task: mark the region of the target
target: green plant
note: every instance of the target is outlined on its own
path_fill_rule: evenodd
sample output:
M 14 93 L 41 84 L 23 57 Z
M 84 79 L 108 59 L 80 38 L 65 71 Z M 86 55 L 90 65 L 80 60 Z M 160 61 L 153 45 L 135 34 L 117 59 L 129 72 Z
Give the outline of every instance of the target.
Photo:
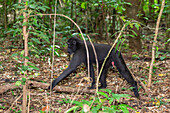
M 5 109 L 7 107 L 0 105 L 0 109 Z
M 16 23 L 8 31 L 9 34 L 10 32 L 13 36 L 13 41 L 13 42 L 17 42 L 20 40 L 22 40 L 21 36 L 23 35 L 22 30 L 23 26 L 27 26 L 27 31 L 29 34 L 28 43 L 29 53 L 29 57 L 27 57 L 25 58 L 29 60 L 31 57 L 35 57 L 34 56 L 38 58 L 43 54 L 43 49 L 45 48 L 46 50 L 46 46 L 42 46 L 50 43 L 49 37 L 51 37 L 49 33 L 49 29 L 50 30 L 44 21 L 42 21 L 42 16 L 36 16 L 36 14 L 39 14 L 44 12 L 49 8 L 46 6 L 41 2 L 37 2 L 34 0 L 29 0 L 29 1 L 18 3 L 13 5 L 13 9 L 18 10 L 18 15 L 16 19 Z M 25 71 L 33 72 L 31 71 L 35 70 L 39 70 L 36 65 L 30 62 L 27 62 L 27 66 L 26 67 L 22 61 L 21 63 L 17 64 L 17 67 L 23 75 Z M 19 52 L 14 53 L 11 57 L 15 58 L 15 60 L 21 60 L 25 59 L 24 54 L 24 50 Z M 22 12 L 26 12 L 28 20 L 29 21 L 22 24 L 24 17 L 22 14 L 24 13 Z M 26 80 L 25 78 L 21 78 L 23 79 L 21 81 L 17 81 L 16 84 L 17 85 L 25 84 Z M 25 10 L 25 7 L 27 7 L 27 10 Z M 32 76 L 34 75 L 30 75 L 30 77 Z M 57 52 L 54 53 L 58 54 Z M 51 53 L 48 51 L 47 51 L 47 52 Z M 29 75 L 24 75 L 27 76 Z M 58 51 L 57 49 L 56 51 Z
M 39 57 L 41 54 L 41 50 L 42 50 L 44 46 L 42 46 L 50 43 L 49 37 L 50 39 L 51 35 L 49 33 L 50 30 L 47 25 L 43 20 L 42 22 L 42 16 L 36 16 L 34 15 L 39 14 L 46 11 L 49 7 L 45 6 L 42 2 L 37 2 L 34 0 L 28 0 L 30 1 L 26 1 L 27 10 L 25 11 L 25 4 L 24 2 L 18 3 L 13 5 L 13 7 L 14 9 L 20 11 L 18 12 L 19 16 L 17 16 L 16 21 L 16 22 L 8 32 L 13 34 L 13 39 L 15 39 L 14 41 L 16 42 L 23 39 L 21 39 L 20 35 L 24 34 L 22 32 L 22 28 L 23 26 L 27 26 L 27 30 L 29 34 L 29 40 L 28 44 L 29 48 L 29 52 L 30 56 L 34 56 Z M 28 17 L 28 22 L 21 24 L 23 22 L 24 16 L 22 16 L 22 14 L 24 11 L 27 13 Z M 33 15 L 35 16 L 30 16 Z
M 94 98 L 96 99 L 94 101 L 92 97 L 89 101 L 85 100 L 77 101 L 73 100 L 73 101 L 69 99 L 63 99 L 63 101 L 59 101 L 59 103 L 70 103 L 74 104 L 74 106 L 67 110 L 66 113 L 72 112 L 76 113 L 77 112 L 84 113 L 85 110 L 84 105 L 88 106 L 88 107 L 92 106 L 91 107 L 88 112 L 96 113 L 101 112 L 109 112 L 107 113 L 113 112 L 111 113 L 121 112 L 121 111 L 125 113 L 128 113 L 129 112 L 128 109 L 129 108 L 133 110 L 135 110 L 134 108 L 130 107 L 131 106 L 125 104 L 121 104 L 115 105 L 114 102 L 115 101 L 119 102 L 122 97 L 126 98 L 130 98 L 130 95 L 126 94 L 115 94 L 111 91 L 113 90 L 107 89 L 103 89 L 99 92 L 97 92 L 98 96 L 98 97 Z M 108 103 L 108 105 L 105 104 Z

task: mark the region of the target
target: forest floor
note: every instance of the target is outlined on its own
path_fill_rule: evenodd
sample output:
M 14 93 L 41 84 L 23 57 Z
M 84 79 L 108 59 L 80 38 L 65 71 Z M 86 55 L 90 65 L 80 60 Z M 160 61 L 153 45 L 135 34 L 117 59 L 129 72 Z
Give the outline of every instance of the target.
M 140 99 L 135 98 L 133 93 L 130 89 L 131 86 L 121 77 L 116 68 L 114 70 L 112 69 L 109 70 L 107 80 L 108 85 L 108 89 L 116 88 L 118 94 L 120 90 L 128 90 L 132 96 L 130 99 L 121 98 L 120 101 L 114 104 L 121 104 L 123 103 L 129 105 L 137 110 L 137 111 L 128 110 L 131 112 L 146 113 L 170 113 L 170 87 L 169 89 L 170 83 L 170 60 L 157 60 L 155 64 L 154 73 L 152 81 L 152 85 L 149 93 L 146 93 L 142 87 L 138 84 L 139 90 L 139 94 L 144 98 Z M 73 106 L 73 105 L 64 102 L 63 100 L 70 99 L 74 99 L 78 101 L 85 100 L 90 100 L 94 94 L 84 93 L 79 92 L 79 93 L 73 91 L 69 93 L 60 92 L 52 91 L 51 96 L 49 90 L 38 88 L 33 88 L 29 87 L 28 92 L 28 96 L 29 94 L 31 98 L 30 102 L 28 99 L 29 105 L 29 109 L 31 113 L 36 113 L 40 112 L 40 110 L 44 111 L 49 107 L 46 105 L 50 105 L 50 109 L 51 109 L 57 113 L 61 112 L 61 113 L 67 110 Z M 18 69 L 22 62 L 22 60 L 17 61 L 10 57 L 12 53 L 8 54 L 5 52 L 0 52 L 0 87 L 6 87 L 14 81 L 21 80 L 22 76 L 23 76 Z M 22 87 L 9 90 L 0 95 L 0 113 L 7 111 L 10 107 L 10 113 L 17 112 L 21 112 L 22 106 Z M 126 58 L 126 53 L 122 54 L 125 58 L 127 65 L 131 70 L 135 76 L 141 80 L 146 86 L 148 78 L 149 67 L 150 61 L 140 60 L 134 60 Z M 90 86 L 90 82 L 85 80 L 81 81 L 82 78 L 87 76 L 86 70 L 84 66 L 80 66 L 76 71 L 60 83 L 57 85 L 60 86 L 66 87 L 68 86 L 76 89 L 80 87 L 85 89 Z M 28 74 L 33 75 L 31 79 L 39 82 L 50 83 L 50 66 L 47 58 L 43 58 L 45 60 L 33 59 L 28 60 L 35 64 L 41 70 L 35 71 Z M 56 78 L 62 73 L 65 68 L 66 70 L 68 63 L 69 65 L 68 57 L 56 57 L 54 65 L 54 77 Z M 91 89 L 86 89 L 89 90 Z

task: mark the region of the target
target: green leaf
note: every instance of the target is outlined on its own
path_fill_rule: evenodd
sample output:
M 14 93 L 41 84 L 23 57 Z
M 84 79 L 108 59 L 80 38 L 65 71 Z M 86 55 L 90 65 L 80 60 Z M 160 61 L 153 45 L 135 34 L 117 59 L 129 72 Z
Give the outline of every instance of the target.
M 48 36 L 43 33 L 42 34 L 41 32 L 40 37 L 46 41 L 46 42 L 50 43 Z
M 32 4 L 28 6 L 30 7 L 29 8 L 35 9 L 36 7 L 36 5 Z
M 106 113 L 104 112 L 109 113 L 116 113 L 120 111 L 116 109 L 111 107 L 104 106 L 103 109 L 104 109 L 103 112 Z
M 134 35 L 129 34 L 126 36 L 129 36 L 133 38 L 134 38 Z
M 42 7 L 40 7 L 38 8 L 45 12 L 46 10 L 46 8 Z
M 132 4 L 129 2 L 123 2 L 123 3 L 131 6 Z
M 36 38 L 32 38 L 30 39 L 39 44 L 41 44 L 41 42 Z
M 83 107 L 83 103 L 78 101 L 73 101 L 73 104 L 75 104 L 81 107 Z
M 149 20 L 149 18 L 147 17 L 142 17 L 146 20 Z
M 123 112 L 124 113 L 129 113 L 129 112 L 126 106 L 123 106 L 122 104 L 118 106 L 120 107 L 120 108 Z
M 129 98 L 131 96 L 127 94 L 116 94 L 112 93 L 112 97 L 118 101 L 119 103 L 120 98 L 124 97 L 125 98 Z
M 29 57 L 28 56 L 24 57 L 29 60 Z
M 134 34 L 137 36 L 136 32 L 133 30 L 131 30 L 133 33 Z
M 10 56 L 12 57 L 18 56 L 18 53 L 15 53 Z
M 117 45 L 116 43 L 115 54 L 118 49 L 119 43 L 120 45 L 121 40 L 118 40 Z
M 107 99 L 108 97 L 108 95 L 106 93 L 102 92 L 98 92 L 96 93 L 106 97 Z
M 125 16 L 120 16 L 121 19 L 125 22 L 126 21 Z
M 22 82 L 20 81 L 16 81 L 15 85 L 18 86 L 20 86 Z
M 124 104 L 120 104 L 119 106 L 121 110 L 125 113 L 129 113 L 128 109 L 126 108 L 131 108 L 131 109 L 136 111 L 137 110 L 132 107 L 128 105 Z
M 21 19 L 23 19 L 26 18 L 22 15 L 18 17 Z
M 23 77 L 22 80 L 22 82 L 26 82 L 26 78 Z
M 100 89 L 101 91 L 105 91 L 109 93 L 109 96 L 112 92 L 112 90 L 110 89 Z
M 98 105 L 94 107 L 93 105 L 91 111 L 93 113 L 98 113 L 99 109 L 101 109 L 101 105 L 99 103 Z
M 107 98 L 101 98 L 100 101 L 102 103 L 106 102 L 107 100 Z
M 21 25 L 25 26 L 28 26 L 28 22 L 25 22 Z
M 24 71 L 28 70 L 28 66 L 26 66 L 22 65 L 22 70 Z
M 166 59 L 166 56 L 162 56 L 161 55 L 160 60 L 162 60 Z
M 109 104 L 110 104 L 116 99 L 113 98 L 109 98 Z
M 133 28 L 133 24 L 131 23 L 128 25 L 132 28 Z
M 29 67 L 36 70 L 38 70 L 40 69 L 35 66 L 31 65 Z
M 84 2 L 81 4 L 81 8 L 85 9 L 86 7 L 86 2 Z
M 140 24 L 137 24 L 136 22 L 135 26 L 137 29 L 138 30 L 139 30 Z
M 74 106 L 72 107 L 65 112 L 66 113 L 70 113 L 72 111 L 76 112 L 77 108 L 79 108 L 79 106 Z

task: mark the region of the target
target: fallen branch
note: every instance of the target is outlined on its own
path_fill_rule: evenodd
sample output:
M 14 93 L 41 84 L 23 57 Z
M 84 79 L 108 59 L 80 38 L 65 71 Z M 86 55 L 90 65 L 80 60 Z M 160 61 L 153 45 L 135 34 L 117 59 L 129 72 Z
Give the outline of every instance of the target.
M 14 84 L 16 83 L 13 83 L 9 84 L 0 86 L 0 94 L 2 94 L 8 91 L 9 90 L 18 88 L 19 87 Z
M 95 94 L 95 89 L 87 89 L 83 87 L 79 88 L 81 89 L 71 87 L 61 86 L 56 86 L 55 88 L 54 86 L 53 92 L 54 90 L 58 92 L 72 93 L 76 92 L 75 93 L 79 90 L 80 93 L 81 91 L 81 94 L 87 94 L 85 93 L 90 94 Z M 35 88 L 48 89 L 49 84 L 48 83 L 44 83 L 35 81 L 27 81 L 27 85 Z M 1 86 L 0 87 L 0 94 L 2 94 L 8 91 L 9 90 L 15 89 L 20 87 L 18 86 L 16 86 L 15 83 L 11 83 L 13 84 L 9 84 Z M 133 92 L 129 90 L 130 91 L 120 91 L 122 90 L 117 91 L 115 87 L 108 87 L 108 89 L 113 89 L 111 90 L 115 93 L 126 94 L 133 95 Z M 140 99 L 145 100 L 150 100 L 151 98 L 143 96 L 140 96 Z

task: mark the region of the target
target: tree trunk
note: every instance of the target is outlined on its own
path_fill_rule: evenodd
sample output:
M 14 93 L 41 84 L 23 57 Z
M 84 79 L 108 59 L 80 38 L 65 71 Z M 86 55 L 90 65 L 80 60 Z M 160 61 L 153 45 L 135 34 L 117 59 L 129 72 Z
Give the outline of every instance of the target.
M 88 33 L 88 4 L 87 5 L 87 9 L 86 7 L 85 14 L 86 17 L 85 22 L 86 30 L 85 31 L 87 35 Z M 89 2 L 86 0 L 87 3 Z
M 75 0 L 75 23 L 77 23 L 77 9 L 76 2 L 78 1 Z M 76 32 L 78 32 L 78 29 L 76 29 Z
M 107 24 L 105 20 L 106 16 L 105 18 L 105 12 L 103 7 L 105 6 L 104 1 L 102 0 L 102 11 L 103 21 L 105 28 L 105 32 L 106 34 L 105 41 L 106 39 L 109 44 L 110 42 L 107 29 Z
M 50 10 L 49 8 L 49 13 L 52 14 L 52 8 L 51 4 L 52 0 L 49 0 L 49 6 Z M 53 26 L 52 21 L 52 17 L 50 16 L 49 18 L 51 31 L 53 28 L 52 24 Z M 50 31 L 50 33 L 51 33 L 51 32 Z
M 165 48 L 168 52 L 170 49 L 170 41 L 168 42 L 169 37 L 170 39 L 170 31 L 168 31 L 168 28 L 170 28 L 170 14 L 167 13 L 166 16 L 166 23 L 167 27 L 166 34 L 166 39 L 167 37 L 165 44 L 166 42 Z M 167 9 L 170 10 L 170 7 Z
M 71 5 L 72 3 L 71 8 L 71 19 L 73 19 L 73 12 L 74 4 L 74 0 L 71 0 Z M 72 22 L 71 25 L 71 31 L 73 28 L 74 24 Z
M 135 32 L 136 32 L 137 36 L 131 31 L 128 33 L 135 36 L 132 38 L 133 37 L 129 37 L 129 48 L 133 51 L 139 52 L 138 53 L 142 51 L 142 45 L 140 37 L 140 28 L 138 31 L 137 28 L 135 26 L 131 29 Z M 133 5 L 129 6 L 131 5 L 127 5 L 126 12 L 127 17 L 131 19 L 133 19 L 137 21 L 139 20 L 137 16 L 140 4 L 140 1 L 138 0 L 126 0 L 124 1 L 129 2 Z
M 25 53 L 24 57 L 25 55 L 24 66 L 28 66 L 27 61 L 28 63 L 28 58 L 27 60 L 28 54 L 28 35 L 27 26 L 24 25 L 23 27 L 23 31 L 24 43 L 24 55 Z M 27 99 L 27 86 L 25 81 L 25 84 L 23 86 L 23 108 L 22 113 L 26 113 Z M 24 18 L 23 23 L 28 22 L 28 19 L 26 15 L 26 12 L 23 12 L 23 14 Z M 27 75 L 27 74 L 27 70 L 25 71 L 24 72 L 23 78 L 27 79 L 26 78 L 25 76 Z M 27 10 L 27 5 L 25 5 L 25 10 Z
M 113 11 L 112 20 L 111 32 L 111 36 L 112 35 L 116 32 L 115 27 L 116 18 L 115 14 L 116 16 L 116 11 L 114 7 Z M 115 36 L 110 37 L 113 38 L 115 38 Z
M 4 27 L 6 31 L 7 29 L 7 7 L 6 0 L 4 0 Z
M 7 7 L 6 0 L 4 0 L 3 6 L 4 8 L 4 17 L 3 15 L 4 19 L 4 23 L 3 21 L 4 25 L 5 31 L 7 31 Z M 6 36 L 6 32 L 4 35 L 6 38 L 4 45 L 4 47 L 7 47 L 8 45 L 9 39 L 7 34 Z
M 154 4 L 154 0 L 149 0 L 149 11 L 150 19 L 154 21 L 154 16 L 155 16 L 154 12 L 154 8 L 151 6 Z

